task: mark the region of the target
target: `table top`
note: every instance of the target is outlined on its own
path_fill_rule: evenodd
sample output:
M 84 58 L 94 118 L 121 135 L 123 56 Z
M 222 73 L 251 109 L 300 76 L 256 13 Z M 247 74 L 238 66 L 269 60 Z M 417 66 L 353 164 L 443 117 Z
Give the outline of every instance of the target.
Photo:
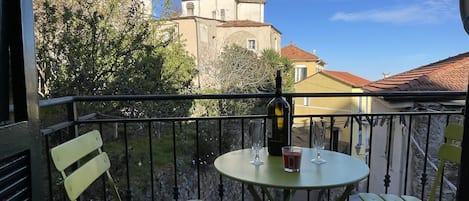
M 368 166 L 362 161 L 345 154 L 325 150 L 321 151 L 321 157 L 328 162 L 324 164 L 317 164 L 310 162 L 317 152 L 313 149 L 309 148 L 302 148 L 302 158 L 300 172 L 292 173 L 283 171 L 283 160 L 281 156 L 268 156 L 267 148 L 263 148 L 260 152 L 260 159 L 264 161 L 264 165 L 256 166 L 249 163 L 253 159 L 254 151 L 250 149 L 245 149 L 228 152 L 216 158 L 214 165 L 217 171 L 224 176 L 241 182 L 260 186 L 289 189 L 317 189 L 330 188 L 349 185 L 357 182 L 368 176 L 369 172 Z

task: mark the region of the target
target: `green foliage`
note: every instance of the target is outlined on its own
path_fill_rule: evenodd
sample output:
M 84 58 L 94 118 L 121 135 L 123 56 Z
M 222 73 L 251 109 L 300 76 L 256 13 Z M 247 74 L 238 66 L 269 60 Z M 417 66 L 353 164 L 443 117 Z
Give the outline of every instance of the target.
M 187 93 L 193 76 L 194 59 L 184 51 L 184 47 L 175 40 L 165 41 L 155 36 L 160 28 L 159 24 L 151 20 L 143 12 L 143 3 L 131 0 L 123 1 L 111 0 L 71 1 L 65 2 L 45 0 L 38 0 L 34 2 L 35 6 L 37 61 L 39 76 L 40 93 L 44 99 L 69 95 L 145 94 L 176 94 Z M 155 116 L 161 114 L 186 115 L 191 105 L 190 100 L 182 103 L 153 104 L 149 103 L 126 103 L 110 104 L 99 106 L 106 112 L 122 113 L 131 116 Z M 164 6 L 171 6 L 166 1 Z M 166 111 L 161 108 L 167 108 L 171 111 Z
M 270 66 L 276 70 L 274 71 L 281 70 L 282 74 L 282 88 L 284 92 L 291 92 L 293 91 L 294 79 L 294 70 L 292 62 L 286 57 L 280 56 L 280 54 L 274 50 L 270 49 L 267 49 L 262 52 L 261 60 L 269 66 Z M 272 93 L 275 89 L 275 82 L 273 81 L 271 83 L 270 81 L 271 86 L 268 91 Z M 276 73 L 269 75 L 272 77 L 269 79 L 274 80 L 275 80 Z

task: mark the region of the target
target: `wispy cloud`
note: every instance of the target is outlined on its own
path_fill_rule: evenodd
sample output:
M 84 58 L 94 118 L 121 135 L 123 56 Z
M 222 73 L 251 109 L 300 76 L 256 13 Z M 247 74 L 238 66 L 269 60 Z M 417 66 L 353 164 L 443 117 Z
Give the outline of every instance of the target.
M 339 12 L 334 14 L 330 19 L 334 21 L 367 21 L 383 23 L 410 24 L 426 24 L 441 23 L 446 20 L 458 17 L 458 4 L 457 0 L 420 0 L 408 5 L 393 8 L 377 9 L 354 12 Z

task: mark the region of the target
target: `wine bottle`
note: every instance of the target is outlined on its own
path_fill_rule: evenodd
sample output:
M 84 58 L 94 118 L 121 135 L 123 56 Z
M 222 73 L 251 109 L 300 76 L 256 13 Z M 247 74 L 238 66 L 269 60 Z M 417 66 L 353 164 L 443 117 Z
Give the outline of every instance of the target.
M 282 82 L 281 73 L 278 69 L 276 79 L 276 88 L 275 97 L 268 103 L 267 108 L 267 113 L 268 115 L 266 124 L 268 137 L 268 151 L 270 155 L 277 156 L 281 156 L 282 154 L 281 147 L 290 145 L 289 139 L 291 130 L 290 117 L 290 105 L 282 95 L 282 87 L 281 89 Z

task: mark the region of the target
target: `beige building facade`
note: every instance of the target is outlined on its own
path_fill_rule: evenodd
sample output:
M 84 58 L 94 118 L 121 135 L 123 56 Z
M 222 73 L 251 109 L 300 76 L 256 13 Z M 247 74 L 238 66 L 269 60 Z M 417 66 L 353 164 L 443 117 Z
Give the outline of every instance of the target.
M 217 88 L 218 83 L 212 78 L 216 73 L 216 65 L 218 57 L 225 47 L 229 45 L 235 44 L 253 51 L 260 55 L 264 49 L 273 49 L 280 52 L 281 34 L 273 25 L 263 22 L 264 18 L 264 10 L 265 0 L 181 0 L 182 12 L 181 16 L 165 22 L 166 31 L 180 35 L 180 42 L 184 44 L 187 51 L 195 58 L 196 68 L 198 73 L 194 83 L 196 89 Z

